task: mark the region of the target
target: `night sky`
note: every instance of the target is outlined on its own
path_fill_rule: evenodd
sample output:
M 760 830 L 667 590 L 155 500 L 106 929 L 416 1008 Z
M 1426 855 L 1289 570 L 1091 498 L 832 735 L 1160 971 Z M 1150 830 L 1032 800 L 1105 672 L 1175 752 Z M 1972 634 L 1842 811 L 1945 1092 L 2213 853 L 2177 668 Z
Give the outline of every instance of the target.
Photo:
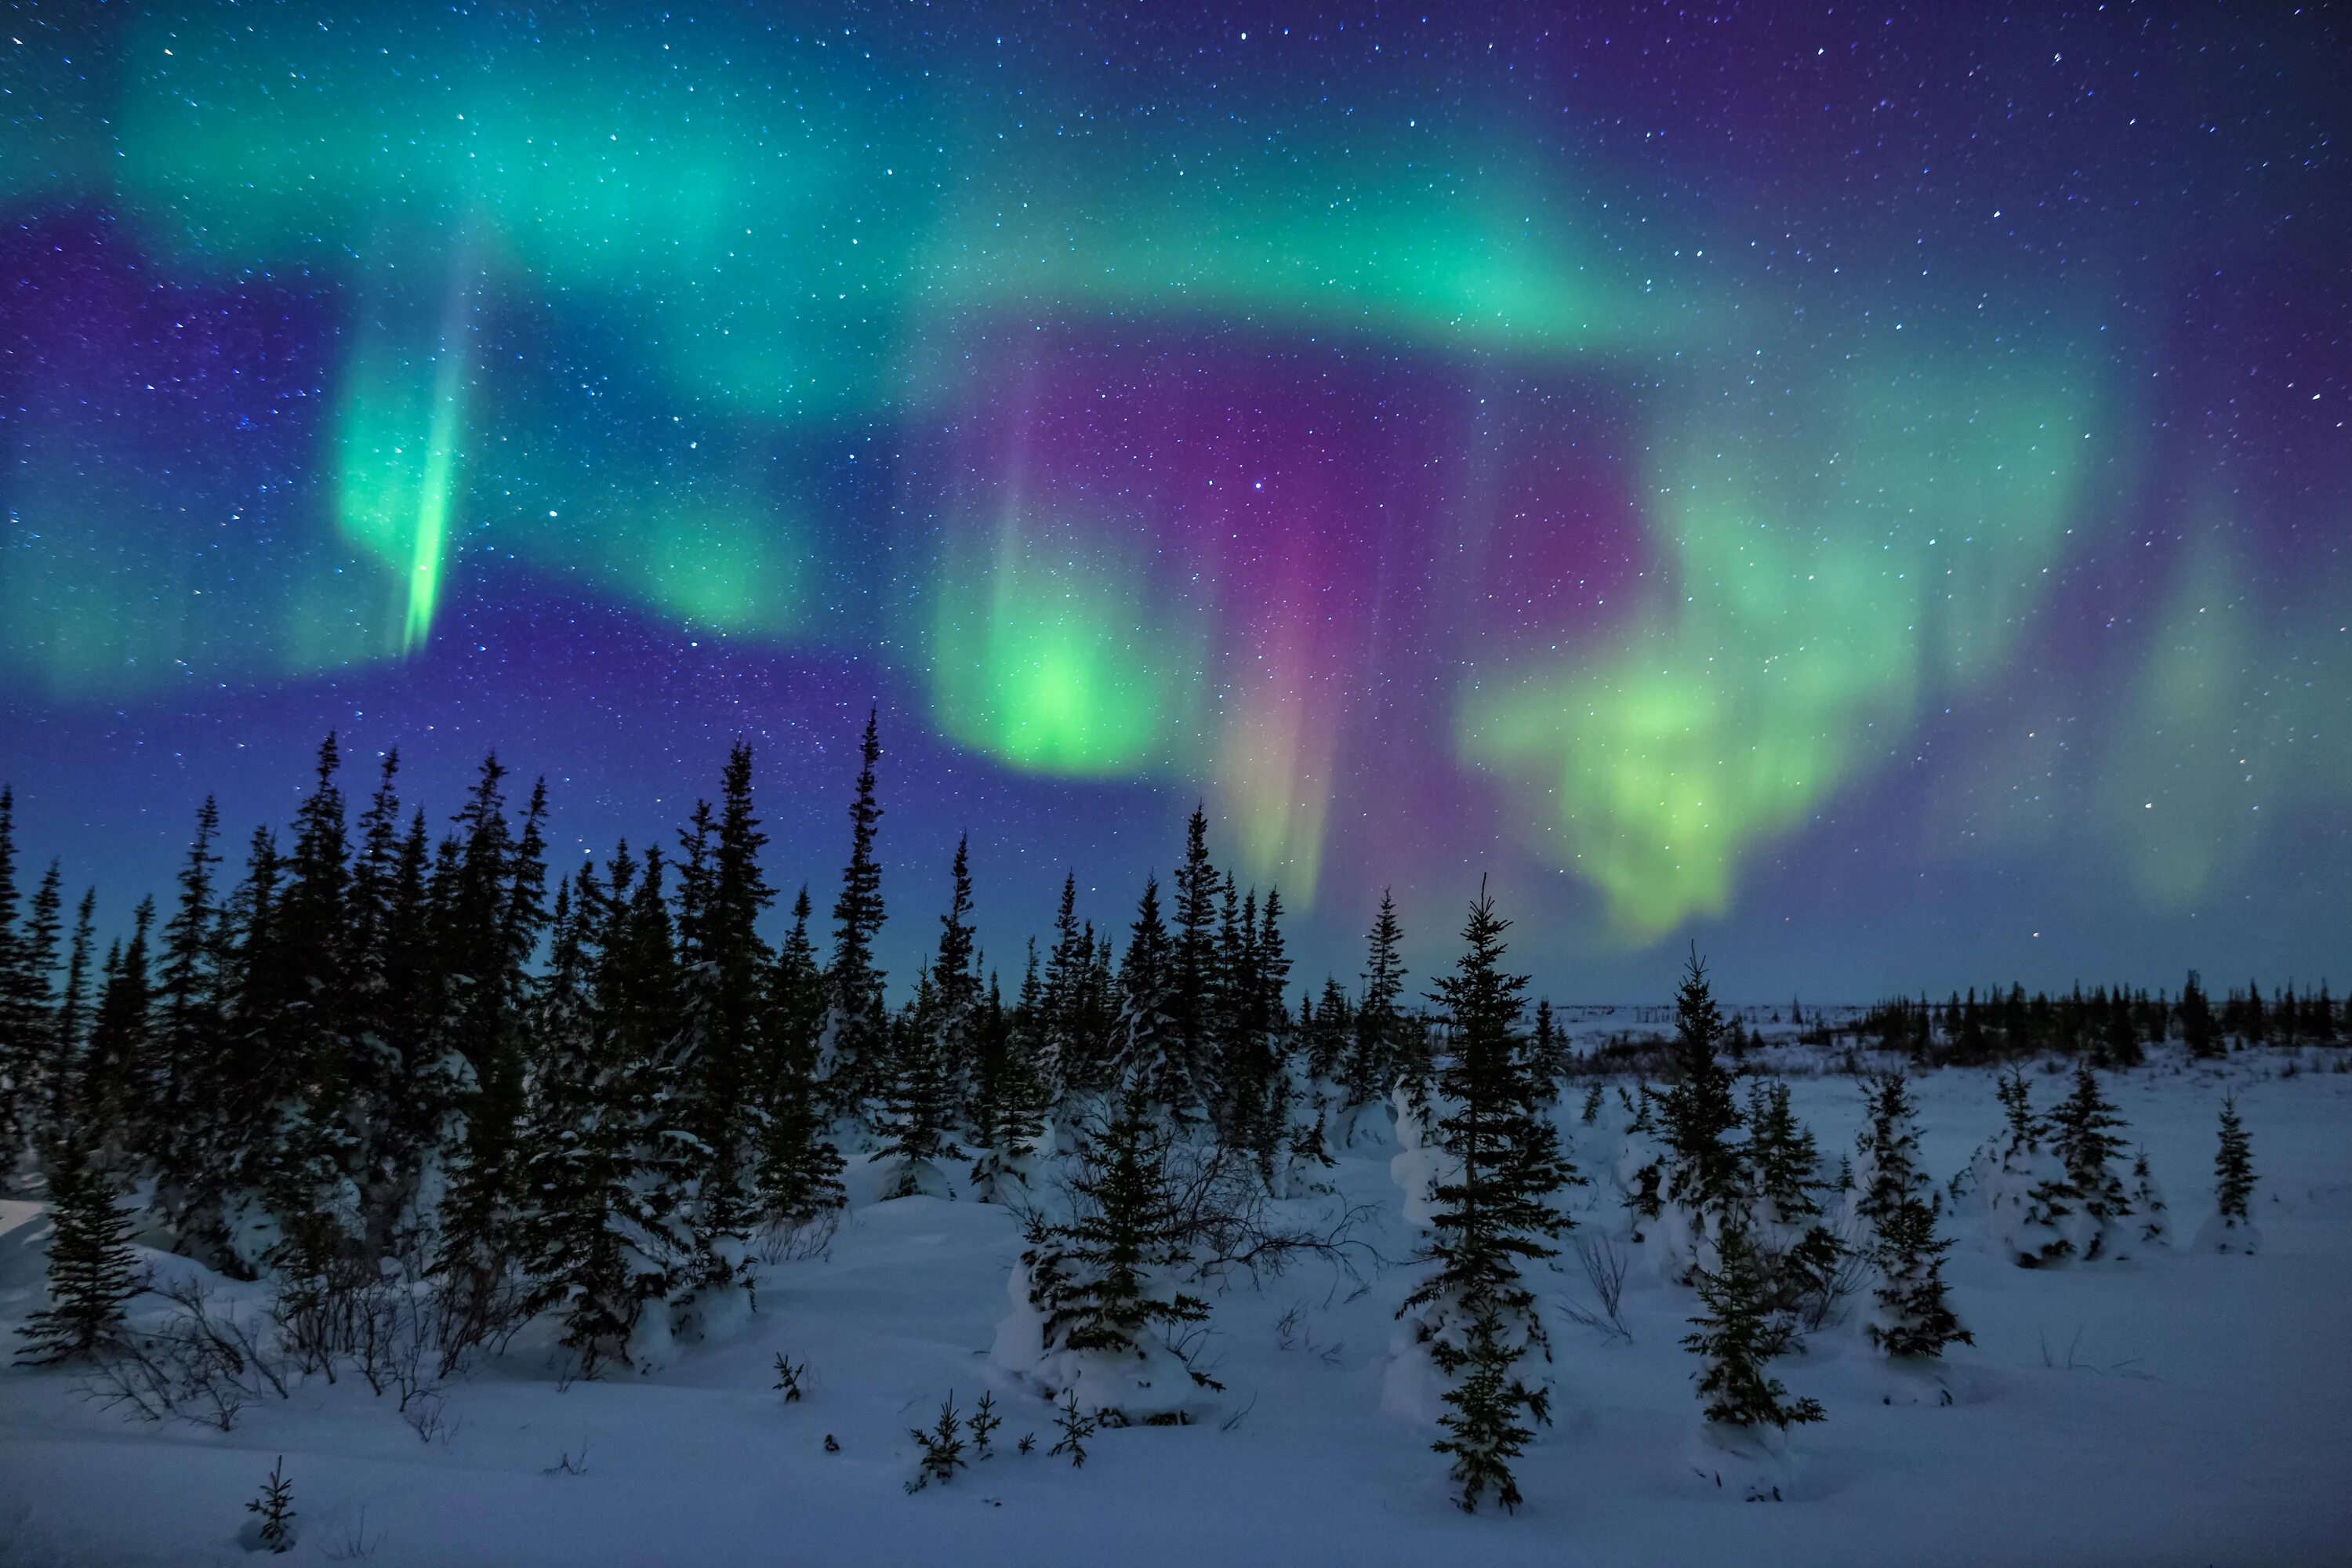
M 1197 797 L 1221 864 L 1284 894 L 1305 979 L 1354 968 L 1380 888 L 1391 883 L 1424 974 L 1483 875 L 1516 919 L 1514 957 L 1557 997 L 1655 1000 L 1694 936 L 1733 995 L 1851 999 L 1987 982 L 2352 980 L 2352 26 L 2325 6 L 1740 5 L 1359 7 L 219 5 L 67 4 L 12 6 L 0 71 L 0 749 L 29 859 L 60 856 L 115 918 L 166 882 L 205 791 L 232 833 L 289 815 L 327 729 L 358 763 L 396 744 L 410 796 L 446 815 L 484 751 L 551 783 L 558 860 L 672 832 L 740 736 L 756 747 L 773 880 L 829 899 L 845 851 L 857 726 L 880 708 L 888 961 L 903 980 L 935 930 L 957 832 L 971 831 L 983 942 L 1010 971 L 1074 865 L 1088 916 L 1123 928 L 1147 869 L 1167 870 Z

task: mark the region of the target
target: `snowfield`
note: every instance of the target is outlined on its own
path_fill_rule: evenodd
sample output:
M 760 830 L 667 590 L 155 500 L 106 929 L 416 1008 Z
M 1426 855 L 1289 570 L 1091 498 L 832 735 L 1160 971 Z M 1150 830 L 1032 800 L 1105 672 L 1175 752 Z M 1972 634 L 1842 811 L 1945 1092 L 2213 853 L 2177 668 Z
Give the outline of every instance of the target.
M 1396 1307 L 1421 1273 L 1397 1173 L 1421 1171 L 1375 1116 L 1297 1213 L 1369 1205 L 1360 1280 L 1323 1262 L 1202 1289 L 1214 1310 L 1195 1361 L 1224 1386 L 1202 1421 L 1100 1432 L 1082 1469 L 1056 1457 L 1050 1407 L 992 1355 L 1024 1240 L 1014 1214 L 969 1198 L 877 1200 L 885 1173 L 852 1157 L 851 1207 L 824 1254 L 767 1268 L 753 1313 L 722 1342 L 680 1346 L 667 1365 L 592 1382 L 560 1379 L 550 1331 L 534 1331 L 456 1384 L 421 1432 L 352 1376 L 247 1406 L 230 1432 L 132 1422 L 92 1399 L 74 1369 L 0 1372 L 0 1564 L 252 1563 L 246 1505 L 282 1454 L 298 1512 L 292 1561 L 429 1565 L 1122 1563 L 2338 1563 L 2352 1560 L 2352 1052 L 2252 1050 L 2193 1067 L 2170 1048 L 2105 1081 L 2169 1203 L 2170 1241 L 2125 1261 L 2021 1270 L 1999 1255 L 1979 1203 L 1947 1199 L 1951 1302 L 1977 1342 L 1923 1371 L 1895 1370 L 1861 1335 L 1861 1302 L 1773 1369 L 1792 1392 L 1822 1400 L 1827 1421 L 1792 1432 L 1780 1502 L 1744 1503 L 1737 1464 L 1705 1435 L 1682 1338 L 1696 1300 L 1631 1243 L 1620 1338 L 1570 1321 L 1593 1292 L 1572 1250 L 1538 1278 L 1554 1349 L 1555 1419 L 1515 1467 L 1527 1503 L 1516 1516 L 1455 1510 L 1445 1461 L 1390 1386 Z M 1927 1166 L 1945 1184 L 2001 1125 L 1990 1071 L 1950 1069 L 1916 1080 Z M 2191 1246 L 2211 1215 L 2216 1114 L 2231 1089 L 2252 1139 L 2258 1253 L 2223 1256 Z M 1830 1171 L 1853 1146 L 1863 1090 L 1829 1053 L 1791 1045 L 1755 1053 L 1748 1064 L 1787 1071 Z M 993 1457 L 913 1496 L 917 1428 L 992 1390 L 1004 1421 Z M 1606 1128 L 1581 1124 L 1582 1079 L 1570 1081 L 1558 1110 L 1573 1159 L 1594 1184 L 1570 1194 L 1583 1237 L 1624 1236 Z M 47 1225 L 37 1203 L 0 1203 L 0 1329 L 40 1306 Z M 772 1389 L 780 1352 L 809 1367 L 798 1404 Z M 2033 1068 L 2036 1108 L 2047 1110 L 2064 1089 L 2055 1063 Z M 190 1274 L 186 1260 L 155 1256 L 157 1274 Z

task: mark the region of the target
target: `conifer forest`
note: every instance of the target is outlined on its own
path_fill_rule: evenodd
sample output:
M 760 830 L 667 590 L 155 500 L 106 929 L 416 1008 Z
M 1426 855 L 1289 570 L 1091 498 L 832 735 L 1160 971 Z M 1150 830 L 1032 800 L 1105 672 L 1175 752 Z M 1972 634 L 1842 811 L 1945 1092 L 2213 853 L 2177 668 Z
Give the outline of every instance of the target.
M 951 1495 L 1114 1536 L 1137 1494 L 1180 1474 L 1208 1496 L 1331 1445 L 1343 1475 L 1376 1436 L 1387 1510 L 1437 1549 L 1450 1514 L 1515 1518 L 1531 1553 L 1577 1526 L 1596 1454 L 1643 1442 L 1654 1496 L 1888 1510 L 2026 1485 L 2012 1472 L 1930 1482 L 1916 1467 L 2031 1419 L 2177 1421 L 2165 1390 L 2198 1364 L 2147 1365 L 2177 1289 L 2264 1321 L 2263 1274 L 2293 1269 L 2271 1315 L 2331 1310 L 2293 1287 L 2349 1240 L 2325 1194 L 2352 1072 L 2352 1015 L 2324 985 L 2026 994 L 2017 986 L 1855 1006 L 1730 1005 L 1694 946 L 1670 1005 L 1558 1006 L 1511 968 L 1511 920 L 1487 890 L 1450 912 L 1451 966 L 1410 975 L 1393 899 L 1370 911 L 1360 969 L 1309 983 L 1287 958 L 1279 889 L 1241 886 L 1197 811 L 1171 864 L 1121 908 L 1082 909 L 1073 870 L 1044 929 L 990 947 L 965 844 L 944 870 L 945 908 L 911 909 L 886 868 L 886 755 L 872 716 L 856 750 L 838 876 L 784 893 L 761 826 L 753 751 L 740 742 L 680 825 L 567 868 L 548 863 L 549 790 L 488 756 L 455 813 L 404 799 L 396 753 L 354 783 L 331 733 L 293 816 L 232 842 L 205 799 L 167 893 L 141 900 L 101 946 L 97 894 L 18 861 L 13 795 L 0 791 L 0 1105 L 11 1159 L 4 1289 L 16 1364 L 0 1394 L 26 1479 L 50 1423 L 154 1456 L 151 1503 L 201 1547 L 233 1456 L 272 1450 L 240 1549 L 289 1552 L 306 1535 L 412 1561 L 524 1560 L 501 1513 L 560 1505 L 476 1482 L 555 1443 L 536 1471 L 663 1499 L 637 1522 L 705 1541 L 677 1450 L 708 1441 L 802 1500 L 785 1510 L 767 1485 L 720 1507 L 826 1553 L 1023 1527 L 928 1513 Z M 2334 1506 L 2283 1498 L 2267 1538 L 2287 1557 L 2317 1546 Z M 937 925 L 929 957 L 893 984 L 875 944 L 892 918 Z M 19 1480 L 16 1517 L 67 1551 L 84 1519 Z M 567 1552 L 657 1552 L 591 1507 Z M 2085 1500 L 2053 1550 L 2097 1555 L 2105 1508 Z M 2275 1419 L 2238 1387 L 2199 1395 L 2209 1420 Z
M 2205 1568 L 2352 1563 L 2352 5 L 1811 0 L 13 0 L 0 37 L 0 1568 L 210 1568 L 278 1560 L 412 1568 Z

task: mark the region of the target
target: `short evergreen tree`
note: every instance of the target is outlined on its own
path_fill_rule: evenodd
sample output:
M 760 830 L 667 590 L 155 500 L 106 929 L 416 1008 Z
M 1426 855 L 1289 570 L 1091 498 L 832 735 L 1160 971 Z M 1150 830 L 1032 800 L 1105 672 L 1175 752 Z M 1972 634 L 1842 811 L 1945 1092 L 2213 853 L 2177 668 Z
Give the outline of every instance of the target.
M 291 1504 L 291 1480 L 284 1476 L 282 1455 L 278 1457 L 258 1496 L 246 1504 L 247 1510 L 258 1516 L 257 1537 L 259 1544 L 273 1553 L 281 1554 L 291 1551 L 295 1540 L 292 1526 L 297 1515 Z
M 2032 1193 L 2035 1217 L 2057 1234 L 2042 1250 L 2042 1262 L 2074 1255 L 2089 1261 L 2115 1252 L 2114 1223 L 2131 1212 L 2130 1198 L 2111 1163 L 2122 1154 L 2124 1143 L 2115 1131 L 2125 1124 L 2102 1092 L 2095 1072 L 2086 1060 L 2077 1065 L 2073 1091 L 2047 1118 L 2050 1146 L 2063 1173 L 2044 1179 Z
M 141 1290 L 135 1258 L 127 1241 L 128 1217 L 120 1206 L 112 1182 L 89 1156 L 83 1133 L 69 1130 L 62 1135 L 49 1189 L 51 1234 L 47 1264 L 47 1305 L 31 1315 L 18 1331 L 25 1342 L 16 1359 L 32 1364 L 90 1358 L 110 1344 L 123 1331 L 124 1307 Z
M 1088 1364 L 1104 1367 L 1132 1363 L 1139 1376 L 1151 1374 L 1155 1362 L 1183 1366 L 1171 1336 L 1208 1314 L 1207 1303 L 1175 1286 L 1171 1275 L 1189 1256 L 1166 1165 L 1166 1135 L 1140 1080 L 1127 1086 L 1112 1116 L 1087 1131 L 1079 1173 L 1072 1181 L 1073 1213 L 1061 1224 L 1034 1217 L 1024 1258 L 1030 1300 L 1040 1313 L 1046 1380 L 1066 1389 L 1086 1376 Z M 1170 1409 L 1170 1390 L 1160 1390 L 1158 1403 Z M 1105 1406 L 1124 1415 L 1120 1403 Z
M 1786 1339 L 1785 1331 L 1774 1323 L 1767 1300 L 1769 1284 L 1744 1221 L 1735 1214 L 1725 1223 L 1717 1240 L 1716 1268 L 1698 1269 L 1695 1282 L 1706 1310 L 1690 1320 L 1695 1329 L 1682 1342 L 1703 1361 L 1695 1377 L 1707 1421 L 1740 1427 L 1769 1426 L 1778 1428 L 1823 1419 L 1823 1408 L 1811 1397 L 1790 1398 L 1784 1386 L 1769 1373 L 1769 1363 Z
M 952 1480 L 958 1471 L 967 1468 L 962 1425 L 950 1391 L 931 1430 L 908 1429 L 921 1455 L 917 1476 L 905 1485 L 910 1495 L 935 1482 L 945 1484 Z
M 1904 1199 L 1874 1222 L 1874 1259 L 1883 1277 L 1874 1295 L 1878 1311 L 1865 1330 L 1874 1344 L 1894 1357 L 1939 1357 L 1947 1344 L 1975 1342 L 1949 1308 L 1941 1272 L 1942 1258 L 1952 1243 L 1936 1235 L 1937 1208 L 1915 1195 Z
M 2233 1228 L 2250 1224 L 2250 1202 L 2254 1187 L 2254 1174 L 2251 1161 L 2251 1142 L 2237 1110 L 2234 1095 L 2223 1100 L 2220 1114 L 2219 1143 L 2215 1162 L 2217 1206 L 2225 1228 Z
M 1055 1423 L 1061 1436 L 1049 1450 L 1049 1458 L 1068 1454 L 1074 1468 L 1083 1468 L 1087 1456 L 1085 1443 L 1095 1436 L 1098 1426 L 1097 1415 L 1080 1411 L 1075 1386 L 1064 1391 L 1063 1404 L 1055 1411 Z

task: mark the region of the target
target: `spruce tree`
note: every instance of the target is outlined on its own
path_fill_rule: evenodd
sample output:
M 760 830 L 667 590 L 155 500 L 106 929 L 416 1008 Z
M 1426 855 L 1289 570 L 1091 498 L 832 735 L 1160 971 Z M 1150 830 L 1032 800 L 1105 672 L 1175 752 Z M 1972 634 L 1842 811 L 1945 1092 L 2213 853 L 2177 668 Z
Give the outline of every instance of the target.
M 842 1159 L 826 1132 L 817 1075 L 820 1043 L 828 1007 L 825 985 L 807 929 L 813 907 L 804 886 L 794 901 L 793 925 L 777 953 L 769 982 L 769 1016 L 761 1036 L 767 1057 L 763 1064 L 759 1190 L 762 1215 L 771 1225 L 797 1226 L 843 1204 Z
M 1936 1235 L 1937 1207 L 1914 1195 L 1904 1199 L 1875 1223 L 1874 1257 L 1882 1276 L 1874 1293 L 1878 1312 L 1865 1329 L 1873 1343 L 1892 1357 L 1939 1357 L 1949 1343 L 1974 1343 L 1972 1333 L 1962 1327 L 1949 1306 L 1941 1272 L 1943 1257 L 1952 1243 Z
M 2111 1163 L 2121 1156 L 2125 1144 L 2115 1131 L 2125 1124 L 2113 1105 L 2105 1100 L 2095 1071 L 2086 1060 L 2077 1065 L 2073 1091 L 2048 1117 L 2049 1142 L 2063 1173 L 2040 1183 L 2032 1194 L 2037 1217 L 2058 1231 L 2058 1238 L 2043 1249 L 2044 1261 L 2072 1254 L 2092 1260 L 2113 1251 L 2113 1223 L 2131 1212 L 2130 1199 Z
M 155 1174 L 153 1206 L 183 1247 L 207 1256 L 219 1245 L 216 1211 L 205 1213 L 208 1172 L 219 1163 L 216 1152 L 226 1113 L 211 1058 L 220 1040 L 224 1004 L 220 920 L 213 877 L 220 858 L 212 850 L 218 826 L 217 807 L 208 795 L 198 812 L 196 832 L 179 874 L 173 912 L 163 930 L 149 1145 Z
M 1140 1079 L 1126 1086 L 1110 1118 L 1088 1128 L 1081 1151 L 1079 1173 L 1072 1182 L 1072 1217 L 1059 1224 L 1033 1219 L 1024 1259 L 1030 1300 L 1043 1313 L 1042 1348 L 1050 1358 L 1061 1352 L 1150 1363 L 1154 1352 L 1172 1357 L 1174 1334 L 1208 1316 L 1207 1303 L 1172 1285 L 1169 1276 L 1189 1258 L 1181 1221 L 1166 1165 L 1164 1137 L 1151 1096 Z M 1115 1394 L 1100 1408 L 1123 1420 Z
M 584 866 L 562 894 L 537 1019 L 542 1065 L 525 1150 L 524 1185 L 530 1195 L 528 1268 L 537 1284 L 533 1304 L 554 1308 L 583 1376 L 593 1378 L 607 1360 L 628 1361 L 630 1342 L 646 1305 L 667 1289 L 676 1247 L 646 1184 L 648 1116 L 654 1090 L 650 1036 L 662 1026 L 645 1017 L 648 1008 L 670 1006 L 675 992 L 666 910 L 659 900 L 658 858 L 652 858 L 645 885 L 625 844 L 609 863 L 609 885 Z
M 0 1185 L 10 1180 L 29 1134 L 31 1112 L 29 1088 L 37 1069 L 38 1025 L 46 989 L 46 972 L 37 973 L 26 940 L 17 931 L 19 893 L 16 883 L 13 790 L 0 784 Z
M 1186 850 L 1173 876 L 1174 906 L 1168 969 L 1170 1015 L 1174 1032 L 1164 1050 L 1169 1059 L 1160 1088 L 1166 1108 L 1179 1121 L 1201 1120 L 1206 1113 L 1214 1079 L 1220 950 L 1217 926 L 1222 900 L 1230 893 L 1229 881 L 1213 866 L 1207 850 L 1205 814 L 1198 805 L 1188 821 Z
M 1193 1099 L 1192 1081 L 1174 1016 L 1172 959 L 1169 936 L 1160 916 L 1157 877 L 1148 877 L 1119 971 L 1120 1008 L 1112 1034 L 1108 1065 L 1125 1083 L 1141 1085 L 1151 1101 L 1166 1110 Z
M 1055 922 L 1055 936 L 1043 975 L 1040 1003 L 1044 1053 L 1039 1065 L 1046 1079 L 1075 1093 L 1099 1090 L 1107 1080 L 1101 1021 L 1093 1016 L 1099 1005 L 1091 997 L 1094 942 L 1090 926 L 1082 928 L 1076 912 L 1076 873 L 1066 872 Z
M 443 1277 L 451 1306 L 473 1330 L 488 1330 L 509 1312 L 520 1213 L 519 1131 L 523 1112 L 530 959 L 545 920 L 542 825 L 547 808 L 543 781 L 534 788 L 518 828 L 508 821 L 503 783 L 508 772 L 493 754 L 483 763 L 474 789 L 457 820 L 460 832 L 445 864 L 440 931 L 455 987 L 445 1021 L 446 1054 L 439 1071 L 448 1099 L 442 1160 L 452 1174 L 441 1211 L 436 1271 Z
M 1812 1133 L 1794 1115 L 1788 1084 L 1778 1080 L 1751 1087 L 1747 1119 L 1749 1135 L 1745 1162 L 1752 1186 L 1750 1200 L 1751 1241 L 1758 1248 L 1766 1272 L 1769 1304 L 1796 1321 L 1817 1322 L 1830 1305 L 1839 1268 L 1846 1250 L 1822 1218 L 1818 1152 Z
M 2217 1209 L 2223 1237 L 2222 1250 L 2236 1250 L 2231 1242 L 2232 1233 L 2252 1233 L 2250 1205 L 2255 1180 L 2251 1160 L 2251 1142 L 2238 1113 L 2234 1096 L 2224 1098 L 2220 1114 L 2219 1142 L 2215 1160 Z
M 1695 1229 L 1704 1236 L 1708 1216 L 1727 1214 L 1736 1205 L 1743 1181 L 1743 1152 L 1729 1137 L 1742 1125 L 1730 1076 L 1717 1054 L 1726 1028 L 1706 977 L 1705 964 L 1694 945 L 1676 1000 L 1676 1034 L 1670 1049 L 1674 1081 L 1659 1100 L 1658 1116 L 1666 1152 L 1664 1194 L 1687 1215 Z
M 1743 1216 L 1729 1215 L 1717 1237 L 1716 1268 L 1699 1268 L 1694 1280 L 1706 1310 L 1690 1320 L 1695 1331 L 1682 1343 L 1703 1360 L 1695 1380 L 1708 1422 L 1739 1427 L 1769 1426 L 1778 1428 L 1823 1419 L 1823 1408 L 1811 1397 L 1790 1399 L 1785 1387 L 1769 1373 L 1769 1365 L 1789 1336 L 1769 1306 L 1769 1285 Z
M 994 1047 L 984 1054 L 984 1118 L 975 1121 L 982 1150 L 971 1175 L 984 1202 L 1012 1201 L 1028 1184 L 1032 1153 L 1044 1135 L 1054 1094 L 1047 1079 L 1050 1030 L 1049 1007 L 1034 941 L 1030 943 L 1021 991 L 1009 1013 L 996 1004 L 992 983 L 991 1026 L 985 1035 Z
M 141 1291 L 137 1263 L 128 1241 L 129 1218 L 119 1204 L 115 1182 L 92 1156 L 93 1131 L 84 1117 L 70 1114 L 66 1126 L 52 1131 L 53 1167 L 47 1194 L 51 1232 L 47 1264 L 47 1305 L 33 1313 L 18 1331 L 25 1342 L 17 1360 L 44 1364 L 89 1357 L 101 1351 L 122 1332 L 125 1304 Z
M 1447 1050 L 1436 1083 L 1444 1105 L 1433 1136 L 1458 1168 L 1433 1186 L 1433 1237 L 1420 1256 L 1437 1268 L 1406 1298 L 1399 1315 L 1413 1317 L 1417 1337 L 1436 1367 L 1451 1380 L 1435 1451 L 1451 1455 L 1459 1506 L 1473 1511 L 1489 1495 L 1508 1511 L 1520 1500 L 1508 1467 L 1529 1436 L 1526 1421 L 1549 1422 L 1549 1392 L 1520 1371 L 1532 1354 L 1549 1359 L 1549 1340 L 1520 1268 L 1556 1255 L 1554 1242 L 1573 1223 L 1552 1201 L 1562 1187 L 1582 1180 L 1560 1152 L 1520 1026 L 1527 977 L 1503 972 L 1505 921 L 1483 887 L 1463 930 L 1465 950 L 1454 973 L 1440 979 L 1435 995 Z
M 1400 1010 L 1405 972 L 1401 954 L 1402 933 L 1391 894 L 1384 889 L 1374 925 L 1370 931 L 1361 999 L 1356 1012 L 1353 1047 L 1344 1076 L 1345 1100 L 1351 1111 L 1384 1098 L 1405 1072 L 1415 1103 L 1425 1103 L 1429 1088 L 1423 1051 L 1416 1048 L 1419 1034 Z
M 884 1000 L 884 975 L 874 963 L 873 943 L 886 918 L 876 841 L 881 809 L 877 803 L 876 765 L 880 757 L 877 712 L 870 710 L 860 745 L 861 766 L 850 815 L 853 826 L 852 851 L 835 907 L 835 938 L 833 962 L 827 972 L 829 1011 L 822 1068 L 827 1077 L 829 1100 L 837 1110 L 863 1114 L 868 1097 L 884 1086 L 889 1028 Z
M 774 897 L 759 866 L 759 852 L 768 841 L 752 807 L 752 752 L 741 742 L 732 746 L 722 775 L 721 806 L 715 816 L 698 804 L 692 830 L 682 838 L 688 871 L 682 878 L 679 922 L 685 1027 L 678 1045 L 676 1122 L 692 1140 L 681 1145 L 691 1165 L 691 1219 L 697 1289 L 720 1289 L 734 1283 L 743 1265 L 743 1246 L 756 1219 L 756 1173 L 750 1144 L 754 1075 L 765 1053 L 760 1032 L 769 1018 L 767 987 L 772 957 L 756 925 Z
M 1930 1196 L 1930 1183 L 1919 1166 L 1916 1109 L 1906 1078 L 1898 1071 L 1870 1078 L 1865 1086 L 1865 1123 L 1857 1140 L 1855 1214 L 1877 1226 L 1907 1202 Z
M 1549 999 L 1538 1000 L 1530 1046 L 1531 1062 L 1539 1086 L 1548 1102 L 1556 1102 L 1571 1065 L 1568 1035 L 1557 1025 Z

